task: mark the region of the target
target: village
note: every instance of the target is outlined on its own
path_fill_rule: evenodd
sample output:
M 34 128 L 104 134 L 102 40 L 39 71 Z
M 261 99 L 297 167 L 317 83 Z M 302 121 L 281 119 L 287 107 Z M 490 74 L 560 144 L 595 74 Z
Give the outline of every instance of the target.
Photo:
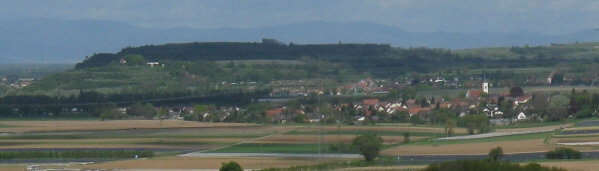
M 391 93 L 397 93 L 399 88 L 413 86 L 413 82 L 391 82 L 384 80 L 365 79 L 353 84 L 345 85 L 333 90 L 291 88 L 279 89 L 291 94 L 280 95 L 282 91 L 273 90 L 269 98 L 257 100 L 259 108 L 248 111 L 251 106 L 244 107 L 238 106 L 217 106 L 208 104 L 202 105 L 150 106 L 156 115 L 142 116 L 136 115 L 132 106 L 123 106 L 116 109 L 121 115 L 129 118 L 161 120 L 166 119 L 186 120 L 212 122 L 244 122 L 238 118 L 249 117 L 243 115 L 263 115 L 263 122 L 274 123 L 329 123 L 364 124 L 379 122 L 410 122 L 416 124 L 422 124 L 429 123 L 434 111 L 439 110 L 452 111 L 458 118 L 473 114 L 485 114 L 488 118 L 491 125 L 507 125 L 522 122 L 540 122 L 544 120 L 533 110 L 529 110 L 534 106 L 526 105 L 533 98 L 533 94 L 524 92 L 521 87 L 512 87 L 506 92 L 490 93 L 490 82 L 482 80 L 478 88 L 472 88 L 455 97 L 445 96 L 427 97 L 423 96 L 415 97 L 400 91 L 396 98 L 390 98 Z M 336 97 L 342 99 L 356 99 L 354 100 L 338 100 L 339 103 L 329 101 L 319 104 L 298 102 L 298 99 L 307 98 L 319 98 Z M 433 84 L 443 82 L 442 86 L 463 86 L 458 82 L 436 79 L 429 82 Z M 75 114 L 86 112 L 81 108 L 66 108 L 61 112 Z M 284 82 L 292 86 L 292 82 Z
M 400 99 L 385 100 L 374 98 L 369 98 L 347 103 L 333 104 L 334 111 L 342 113 L 346 110 L 354 111 L 353 121 L 357 123 L 369 120 L 386 122 L 381 118 L 391 115 L 402 113 L 408 116 L 407 120 L 413 117 L 419 117 L 424 119 L 436 109 L 452 109 L 458 111 L 457 115 L 461 117 L 471 114 L 476 114 L 483 113 L 489 117 L 491 123 L 497 125 L 506 125 L 515 122 L 521 122 L 533 119 L 539 119 L 535 113 L 527 113 L 529 106 L 523 105 L 532 99 L 532 94 L 527 94 L 519 87 L 512 87 L 509 92 L 494 94 L 489 93 L 489 83 L 485 82 L 481 85 L 481 89 L 471 89 L 466 92 L 465 96 L 448 99 L 442 98 L 438 99 L 433 98 L 409 99 Z M 325 116 L 316 114 L 318 112 L 308 113 L 302 110 L 303 106 L 298 109 L 291 109 L 285 106 L 266 111 L 266 116 L 270 118 L 276 123 L 285 123 L 291 121 L 299 115 L 305 115 L 306 122 L 320 122 Z M 372 89 L 368 88 L 370 84 L 369 81 L 362 81 L 351 88 L 358 87 L 370 93 L 377 94 L 387 94 L 391 90 L 380 87 L 377 87 Z M 510 115 L 504 115 L 504 112 L 500 110 L 498 104 L 503 101 L 507 101 L 511 102 L 512 110 L 509 111 L 517 113 Z
M 406 77 L 392 80 L 386 79 L 363 79 L 350 84 L 342 85 L 337 87 L 321 88 L 322 80 L 279 80 L 268 83 L 273 89 L 267 98 L 257 99 L 249 106 L 227 106 L 207 104 L 184 104 L 155 106 L 149 103 L 143 103 L 115 106 L 114 115 L 102 117 L 108 119 L 150 119 L 157 120 L 168 119 L 213 122 L 249 122 L 280 123 L 327 123 L 362 124 L 392 122 L 404 122 L 416 124 L 430 124 L 435 111 L 441 111 L 459 117 L 475 114 L 482 114 L 486 115 L 491 125 L 507 125 L 524 122 L 544 122 L 543 118 L 534 109 L 534 105 L 527 105 L 533 98 L 533 93 L 527 93 L 520 87 L 514 86 L 503 92 L 490 92 L 491 86 L 502 85 L 503 81 L 488 81 L 485 76 L 473 75 L 466 75 L 459 77 L 447 78 L 430 76 Z M 90 109 L 83 107 L 64 107 L 58 111 L 42 113 L 43 116 L 68 115 L 76 115 L 90 113 Z M 419 91 L 425 91 L 429 89 L 418 90 L 422 87 L 429 87 L 435 90 L 439 89 L 458 92 L 452 94 L 442 93 L 434 93 L 427 95 L 417 95 Z M 222 81 L 220 86 L 241 86 L 252 87 L 259 86 L 257 82 L 228 82 Z M 547 77 L 535 79 L 535 84 L 552 85 L 556 74 L 552 72 Z M 306 102 L 306 99 L 317 99 L 330 99 L 319 102 Z M 16 114 L 25 112 L 18 108 L 14 108 L 12 112 Z M 19 80 L 15 81 L 26 86 L 29 80 Z M 562 76 L 560 80 L 568 81 Z

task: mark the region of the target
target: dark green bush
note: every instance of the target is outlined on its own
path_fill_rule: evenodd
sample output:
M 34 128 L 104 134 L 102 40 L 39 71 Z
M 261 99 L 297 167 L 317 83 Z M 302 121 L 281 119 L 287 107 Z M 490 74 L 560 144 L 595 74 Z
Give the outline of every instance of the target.
M 460 160 L 456 161 L 451 161 L 440 163 L 431 164 L 424 169 L 426 171 L 472 171 L 534 171 L 566 171 L 566 169 L 559 168 L 555 167 L 543 167 L 536 163 L 530 163 L 524 166 L 517 163 L 504 162 L 500 162 L 491 160 Z
M 233 161 L 231 161 L 227 163 L 222 163 L 222 165 L 220 169 L 218 170 L 221 171 L 243 171 L 243 168 L 237 163 Z
M 582 153 L 576 150 L 568 148 L 560 147 L 559 147 L 555 149 L 547 152 L 546 154 L 546 158 L 549 159 L 580 159 L 582 154 Z

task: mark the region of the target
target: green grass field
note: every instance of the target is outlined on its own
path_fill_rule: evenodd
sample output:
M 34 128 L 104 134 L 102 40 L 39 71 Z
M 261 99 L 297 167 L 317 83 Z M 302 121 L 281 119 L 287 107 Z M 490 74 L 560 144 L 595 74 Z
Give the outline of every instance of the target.
M 319 148 L 321 149 L 320 153 L 354 153 L 350 150 L 345 150 L 338 152 L 334 152 L 329 149 L 329 144 L 286 144 L 254 143 L 245 143 L 247 144 L 242 144 L 229 147 L 217 150 L 210 152 L 219 153 L 280 153 L 303 154 L 316 154 L 319 152 Z

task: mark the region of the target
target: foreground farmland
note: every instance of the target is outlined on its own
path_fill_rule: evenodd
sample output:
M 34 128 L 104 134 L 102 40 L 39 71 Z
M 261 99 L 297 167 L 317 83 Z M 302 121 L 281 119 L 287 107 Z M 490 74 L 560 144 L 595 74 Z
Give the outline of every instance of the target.
M 5 132 L 0 137 L 0 151 L 85 151 L 108 150 L 132 150 L 153 151 L 156 157 L 145 159 L 121 158 L 90 158 L 78 162 L 92 162 L 92 164 L 69 165 L 70 168 L 89 169 L 93 168 L 114 169 L 209 169 L 219 168 L 221 162 L 236 161 L 246 168 L 255 169 L 273 167 L 283 167 L 345 161 L 361 160 L 353 158 L 341 158 L 297 157 L 315 154 L 356 154 L 349 147 L 354 137 L 361 134 L 376 133 L 383 137 L 384 150 L 380 154 L 390 157 L 400 156 L 402 165 L 424 164 L 437 159 L 450 158 L 454 155 L 461 155 L 466 158 L 477 158 L 484 157 L 490 148 L 501 146 L 508 155 L 514 154 L 518 161 L 528 155 L 515 155 L 521 153 L 530 153 L 536 159 L 543 153 L 556 147 L 565 146 L 558 143 L 597 141 L 596 134 L 572 135 L 563 135 L 558 132 L 550 132 L 465 140 L 434 140 L 443 136 L 444 128 L 415 126 L 404 124 L 365 126 L 270 125 L 213 123 L 206 123 L 171 120 L 157 121 L 125 120 L 123 121 L 1 121 L 0 132 Z M 27 165 L 27 163 L 47 163 L 68 162 L 68 159 L 37 159 L 2 161 L 1 170 Z M 570 126 L 571 125 L 552 125 L 541 127 L 502 129 L 497 129 L 496 132 L 512 132 L 545 129 L 552 130 Z M 179 156 L 190 152 L 220 153 L 221 155 L 207 157 Z M 569 127 L 563 131 L 594 130 L 595 126 L 587 126 Z M 596 144 L 572 147 L 584 151 L 593 151 L 597 149 Z M 258 156 L 235 156 L 234 153 L 252 153 Z M 465 135 L 466 129 L 455 129 L 456 135 Z M 410 142 L 406 141 L 404 134 L 410 132 Z

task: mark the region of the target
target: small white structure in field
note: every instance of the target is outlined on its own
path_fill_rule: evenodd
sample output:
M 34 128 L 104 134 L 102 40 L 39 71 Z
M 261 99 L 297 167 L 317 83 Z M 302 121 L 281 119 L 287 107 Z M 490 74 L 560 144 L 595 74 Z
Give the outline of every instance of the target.
M 155 65 L 159 65 L 159 62 L 147 62 L 146 64 L 150 66 L 150 67 L 154 67 Z
M 520 112 L 517 116 L 517 120 L 523 120 L 527 119 L 526 115 L 522 112 Z

